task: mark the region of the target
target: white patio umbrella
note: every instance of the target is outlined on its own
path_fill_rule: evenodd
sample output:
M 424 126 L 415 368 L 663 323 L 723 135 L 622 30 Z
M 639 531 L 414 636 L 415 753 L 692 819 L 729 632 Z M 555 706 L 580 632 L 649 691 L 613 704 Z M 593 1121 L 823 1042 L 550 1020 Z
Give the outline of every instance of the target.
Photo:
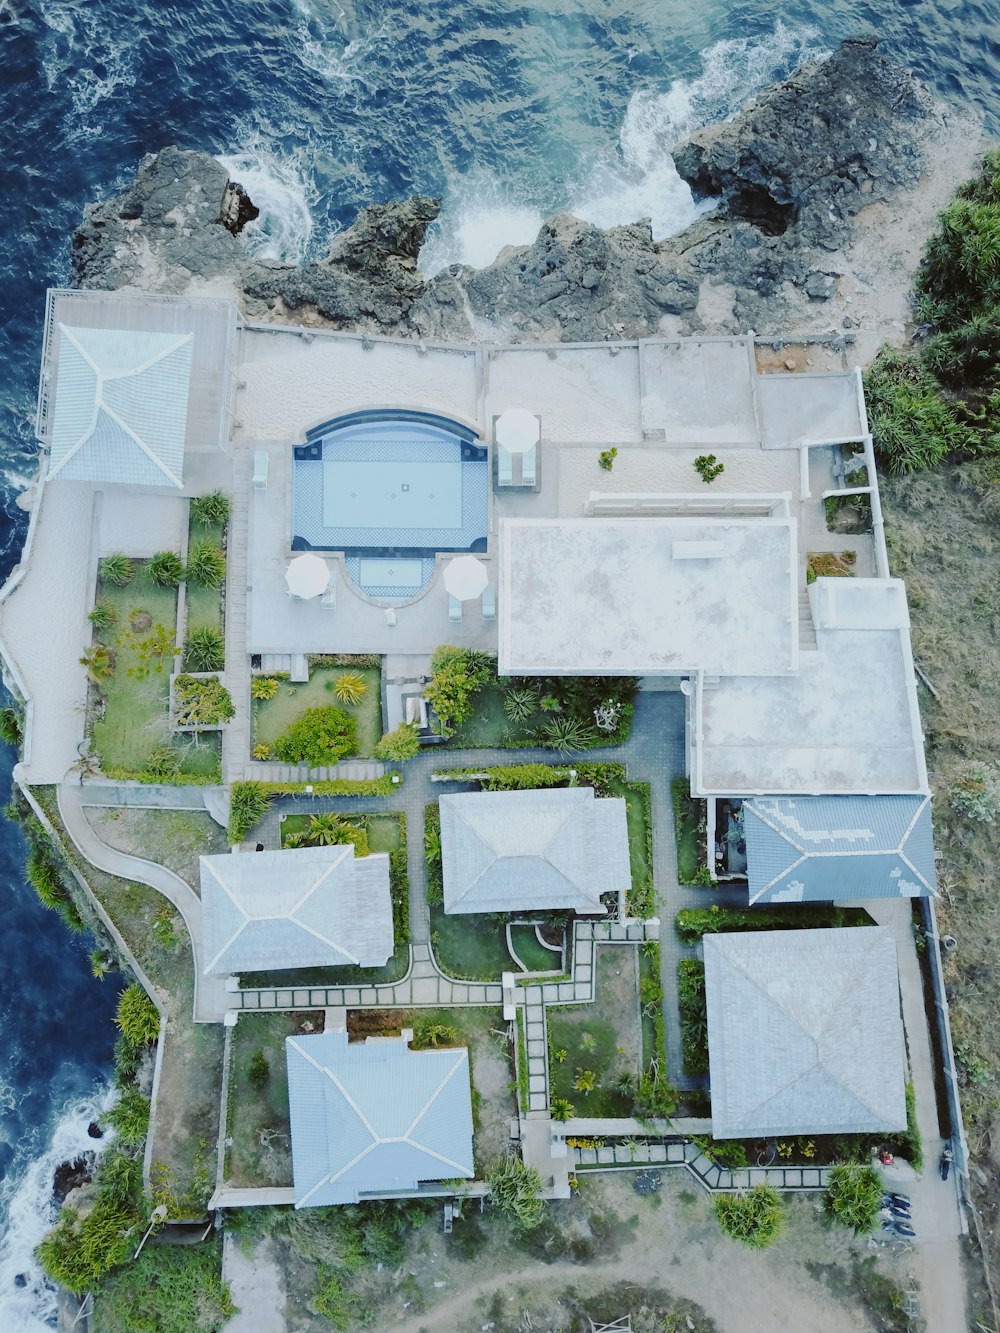
M 536 415 L 525 409 L 513 408 L 507 410 L 497 418 L 495 428 L 495 440 L 510 454 L 524 454 L 539 442 L 540 435 L 540 420 Z
M 286 570 L 285 579 L 289 594 L 296 598 L 307 599 L 321 595 L 328 587 L 330 575 L 325 561 L 315 554 L 307 553 L 296 556 L 291 562 Z
M 450 561 L 444 572 L 444 584 L 447 591 L 458 600 L 465 601 L 478 597 L 485 589 L 488 583 L 488 574 L 484 565 L 472 555 L 462 555 Z

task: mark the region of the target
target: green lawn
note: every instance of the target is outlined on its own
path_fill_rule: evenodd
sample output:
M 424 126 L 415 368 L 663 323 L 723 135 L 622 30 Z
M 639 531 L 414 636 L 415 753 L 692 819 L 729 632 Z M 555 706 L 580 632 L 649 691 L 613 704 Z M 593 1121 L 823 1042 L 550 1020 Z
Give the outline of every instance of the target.
M 337 677 L 356 668 L 333 668 L 322 667 L 312 669 L 308 683 L 294 684 L 286 680 L 280 680 L 277 694 L 270 700 L 254 702 L 254 744 L 273 745 L 294 721 L 310 708 L 334 705 L 353 716 L 357 722 L 357 754 L 364 757 L 371 755 L 382 734 L 380 671 L 376 667 L 359 670 L 367 686 L 366 692 L 359 704 L 352 706 L 341 703 L 333 693 L 333 685 Z
M 435 958 L 442 972 L 458 979 L 489 981 L 499 981 L 502 972 L 516 970 L 507 948 L 503 926 L 498 924 L 495 917 L 476 913 L 447 915 L 440 905 L 432 905 L 430 909 L 431 943 Z
M 527 746 L 537 744 L 533 735 L 550 715 L 537 708 L 525 721 L 514 723 L 508 718 L 503 705 L 504 692 L 495 680 L 483 687 L 474 697 L 472 716 L 457 728 L 449 743 L 451 748 L 496 748 L 512 741 Z
M 100 754 L 105 772 L 142 773 L 153 751 L 168 745 L 176 752 L 180 773 L 198 781 L 218 781 L 221 745 L 216 733 L 197 739 L 172 735 L 168 714 L 169 682 L 176 631 L 177 590 L 156 586 L 147 575 L 148 562 L 136 562 L 138 572 L 126 588 L 101 585 L 97 598 L 111 604 L 117 613 L 117 623 L 98 637 L 117 655 L 114 675 L 102 679 L 99 688 L 107 703 L 103 718 L 95 718 L 92 728 L 93 747 Z
M 223 629 L 223 588 L 208 588 L 188 582 L 186 586 L 187 632 L 204 627 Z M 223 545 L 224 525 L 204 525 L 196 523 L 192 517 L 189 529 L 189 546 L 200 539 L 208 539 L 219 546 Z
M 634 1086 L 639 1076 L 642 1048 L 635 980 L 635 952 L 628 946 L 604 946 L 597 949 L 596 999 L 592 1004 L 548 1009 L 550 1096 L 564 1098 L 574 1106 L 577 1115 L 585 1117 L 621 1117 L 633 1115 Z M 574 1086 L 580 1070 L 595 1073 L 597 1081 L 593 1090 L 585 1093 Z M 621 1082 L 628 1076 L 631 1086 Z
M 510 928 L 512 944 L 518 956 L 529 972 L 544 971 L 561 971 L 561 953 L 543 947 L 538 939 L 534 925 L 514 925 Z
M 322 1015 L 286 1012 L 261 1015 L 244 1013 L 233 1032 L 227 1122 L 228 1136 L 233 1141 L 227 1152 L 226 1179 L 230 1184 L 241 1186 L 263 1185 L 278 1186 L 291 1184 L 290 1131 L 285 1038 L 303 1031 L 303 1021 L 310 1021 L 317 1030 L 322 1027 Z M 259 1050 L 269 1065 L 269 1075 L 263 1087 L 255 1088 L 250 1080 L 250 1063 Z M 261 1143 L 261 1131 L 270 1142 Z

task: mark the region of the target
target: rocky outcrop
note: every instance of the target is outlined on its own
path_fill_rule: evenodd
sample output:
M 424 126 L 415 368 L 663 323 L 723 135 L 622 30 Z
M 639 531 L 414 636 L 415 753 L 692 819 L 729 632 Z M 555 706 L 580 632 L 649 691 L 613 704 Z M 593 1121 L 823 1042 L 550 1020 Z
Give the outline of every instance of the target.
M 947 197 L 973 164 L 979 132 L 933 101 L 915 79 L 882 56 L 873 38 L 845 42 L 827 61 L 814 63 L 764 93 L 732 122 L 702 129 L 672 153 L 680 175 L 717 206 L 681 235 L 654 242 L 648 220 L 604 230 L 567 215 L 552 216 L 530 246 L 510 247 L 483 270 L 456 265 L 428 280 L 418 270 L 418 254 L 441 202 L 424 196 L 364 209 L 352 226 L 335 237 L 324 260 L 294 267 L 251 257 L 240 235 L 257 208 L 214 158 L 171 148 L 145 159 L 127 193 L 90 208 L 73 241 L 74 274 L 81 286 L 135 286 L 157 291 L 230 290 L 250 317 L 455 340 L 587 340 L 696 332 L 807 332 L 846 328 L 874 319 L 900 326 L 919 248 Z

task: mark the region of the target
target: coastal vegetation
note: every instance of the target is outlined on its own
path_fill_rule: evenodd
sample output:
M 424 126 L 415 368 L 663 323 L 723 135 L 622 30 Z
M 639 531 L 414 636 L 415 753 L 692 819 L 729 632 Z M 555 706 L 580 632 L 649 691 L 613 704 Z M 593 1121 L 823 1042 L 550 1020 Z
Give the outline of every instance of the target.
M 251 683 L 254 741 L 263 759 L 280 759 L 279 749 L 290 728 L 311 710 L 335 708 L 352 719 L 354 730 L 353 753 L 366 757 L 373 755 L 382 734 L 380 675 L 378 667 L 353 667 L 345 671 L 334 666 L 310 663 L 309 681 L 291 682 L 286 676 L 274 674 L 253 677 Z M 335 761 L 323 760 L 321 767 Z

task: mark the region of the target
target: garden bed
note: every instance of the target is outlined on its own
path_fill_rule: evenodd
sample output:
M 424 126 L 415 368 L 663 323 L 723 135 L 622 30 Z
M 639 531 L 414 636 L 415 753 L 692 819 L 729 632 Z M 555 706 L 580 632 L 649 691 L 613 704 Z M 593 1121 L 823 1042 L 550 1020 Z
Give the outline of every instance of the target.
M 630 946 L 603 946 L 596 949 L 596 997 L 594 1003 L 565 1007 L 548 1007 L 546 1014 L 548 1024 L 550 1100 L 561 1099 L 569 1103 L 581 1118 L 619 1118 L 633 1115 L 636 1089 L 642 1067 L 642 1037 L 639 1014 L 637 950 Z M 587 1082 L 592 1074 L 594 1084 L 589 1092 L 575 1085 Z
M 873 920 L 863 908 L 840 908 L 827 904 L 796 904 L 787 907 L 775 906 L 750 907 L 745 909 L 723 908 L 717 905 L 702 909 L 683 909 L 676 915 L 675 928 L 680 939 L 687 944 L 695 944 L 707 933 L 764 930 L 785 930 L 874 925 Z
M 253 701 L 254 745 L 272 747 L 307 709 L 334 706 L 356 719 L 356 753 L 363 757 L 371 756 L 382 733 L 381 692 L 381 676 L 378 668 L 340 668 L 319 667 L 311 669 L 308 683 L 293 683 L 285 678 L 277 678 L 277 691 L 271 699 Z M 334 687 L 337 678 L 348 673 L 362 677 L 366 688 L 363 697 L 355 704 L 346 703 L 336 697 Z
M 231 1141 L 226 1151 L 225 1181 L 236 1187 L 270 1186 L 276 1187 L 292 1185 L 291 1145 L 285 1038 L 298 1034 L 323 1031 L 323 1011 L 305 1013 L 242 1014 L 233 1032 L 227 1112 L 227 1138 Z
M 707 818 L 706 802 L 691 796 L 689 779 L 681 777 L 673 780 L 671 786 L 672 792 L 679 884 L 692 885 L 711 882 L 705 859 L 706 822 Z
M 206 628 L 224 631 L 224 607 L 225 585 L 213 588 L 187 581 L 185 585 L 186 619 L 186 629 L 188 634 L 195 630 Z M 207 540 L 224 550 L 225 524 L 201 524 L 191 515 L 189 522 L 189 550 L 194 543 L 201 540 Z
M 127 807 L 86 807 L 87 817 L 98 836 L 110 846 L 131 855 L 143 857 L 165 866 L 176 873 L 198 893 L 200 881 L 199 857 L 203 855 L 221 855 L 230 851 L 225 829 L 218 825 L 207 812 Z
M 680 1024 L 684 1072 L 690 1076 L 703 1076 L 709 1074 L 709 1057 L 704 963 L 697 959 L 682 959 L 678 965 L 678 987 Z

